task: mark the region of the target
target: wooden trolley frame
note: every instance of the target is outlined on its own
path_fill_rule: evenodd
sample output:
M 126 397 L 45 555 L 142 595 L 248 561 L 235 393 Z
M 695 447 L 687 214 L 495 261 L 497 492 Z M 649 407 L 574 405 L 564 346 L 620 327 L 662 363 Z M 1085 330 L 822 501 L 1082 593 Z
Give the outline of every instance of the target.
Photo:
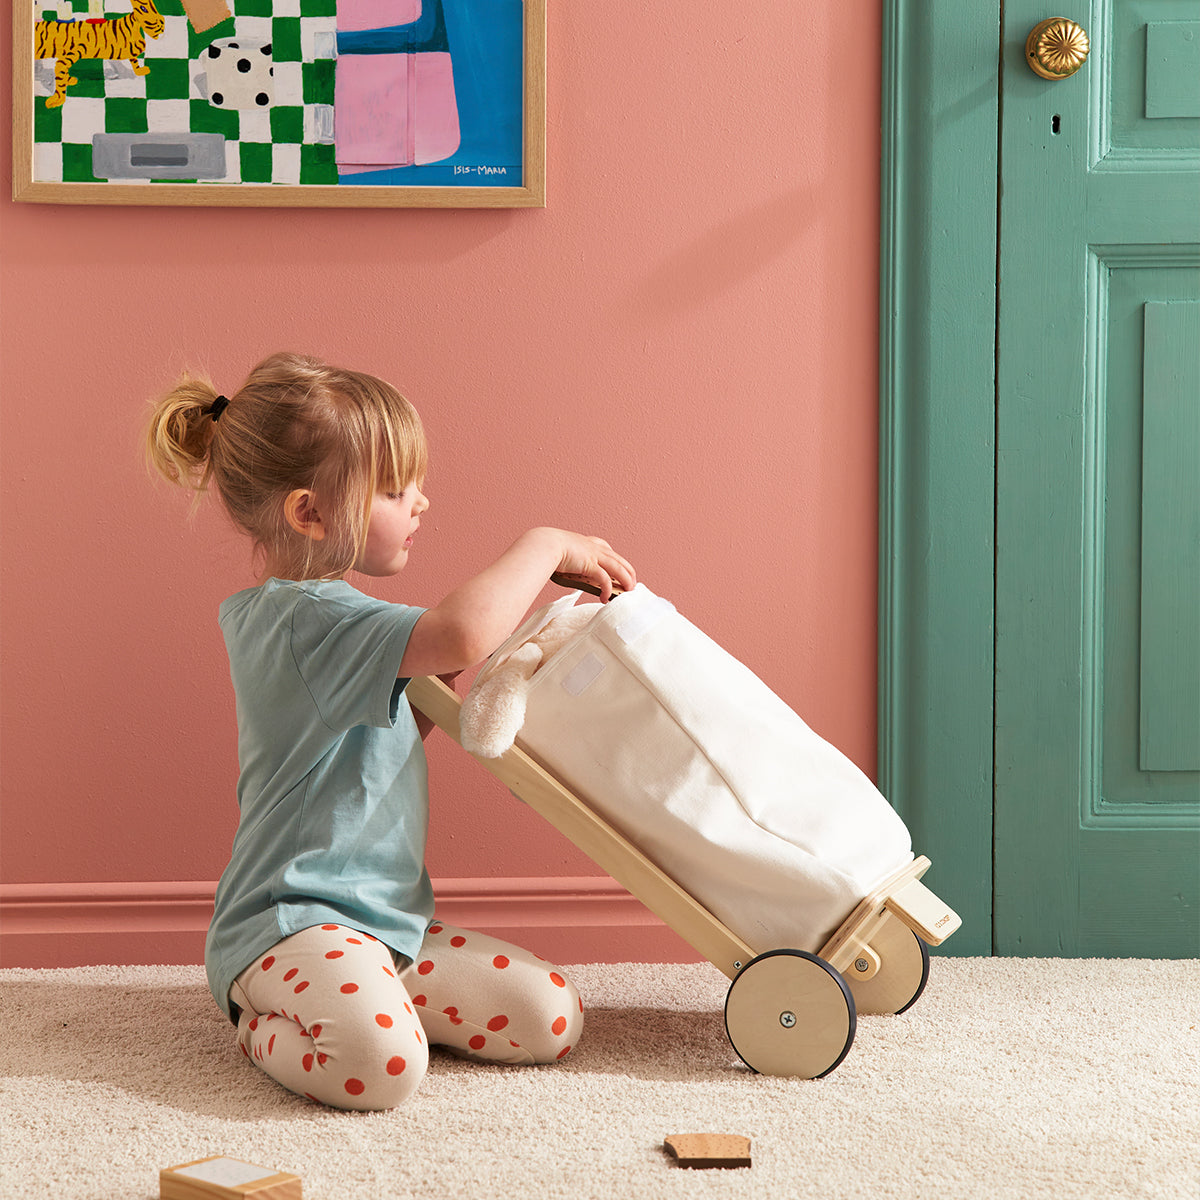
M 520 799 L 550 823 L 732 981 L 725 1019 L 733 1046 L 748 1065 L 764 1073 L 820 1076 L 835 1068 L 850 1048 L 857 1012 L 896 1013 L 913 1003 L 924 986 L 929 960 L 923 944 L 938 945 L 960 926 L 960 918 L 920 882 L 931 861 L 919 856 L 865 897 L 816 955 L 780 947 L 752 947 L 733 932 L 517 744 L 498 759 L 475 759 Z M 406 691 L 411 703 L 461 746 L 458 694 L 438 678 L 420 677 L 411 680 Z M 735 1031 L 730 1016 L 746 1009 L 744 995 L 754 993 L 749 1017 L 735 1016 L 735 1023 L 752 1028 Z M 760 1022 L 757 997 L 778 992 L 781 1000 L 768 999 Z M 796 1052 L 794 1042 L 819 1043 L 813 1053 Z M 733 1003 L 740 981 L 743 1000 Z M 821 1026 L 833 1025 L 823 1036 Z

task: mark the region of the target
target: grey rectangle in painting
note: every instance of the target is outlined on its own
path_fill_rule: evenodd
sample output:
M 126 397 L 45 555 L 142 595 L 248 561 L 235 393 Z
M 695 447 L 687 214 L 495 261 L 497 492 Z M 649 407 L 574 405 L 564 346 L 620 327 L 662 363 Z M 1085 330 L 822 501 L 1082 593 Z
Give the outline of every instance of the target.
M 167 179 L 212 180 L 224 178 L 227 173 L 224 136 L 212 133 L 181 132 L 177 133 L 122 134 L 114 133 L 96 134 L 93 138 L 93 174 L 99 179 Z

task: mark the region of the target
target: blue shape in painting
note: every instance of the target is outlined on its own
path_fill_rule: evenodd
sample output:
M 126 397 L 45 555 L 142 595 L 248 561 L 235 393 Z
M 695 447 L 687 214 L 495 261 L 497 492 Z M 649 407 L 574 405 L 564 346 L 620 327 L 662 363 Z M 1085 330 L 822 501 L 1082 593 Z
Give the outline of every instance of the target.
M 523 145 L 523 0 L 443 0 L 426 5 L 422 17 L 411 26 L 338 35 L 339 52 L 368 53 L 404 52 L 418 41 L 450 51 L 461 138 L 459 148 L 453 155 L 436 163 L 339 175 L 342 186 L 522 186 Z

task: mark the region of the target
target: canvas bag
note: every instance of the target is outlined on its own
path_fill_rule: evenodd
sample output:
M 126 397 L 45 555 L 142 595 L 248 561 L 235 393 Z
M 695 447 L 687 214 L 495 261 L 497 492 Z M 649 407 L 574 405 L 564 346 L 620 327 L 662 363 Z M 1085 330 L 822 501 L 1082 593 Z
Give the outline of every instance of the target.
M 677 612 L 674 606 L 642 585 L 601 607 L 589 623 L 540 666 L 527 684 L 525 719 L 516 742 L 758 953 L 783 947 L 817 952 L 868 892 L 913 859 L 909 831 L 860 768 L 818 735 L 755 675 Z M 491 657 L 474 684 L 477 689 L 512 653 L 578 598 L 572 594 L 538 611 Z

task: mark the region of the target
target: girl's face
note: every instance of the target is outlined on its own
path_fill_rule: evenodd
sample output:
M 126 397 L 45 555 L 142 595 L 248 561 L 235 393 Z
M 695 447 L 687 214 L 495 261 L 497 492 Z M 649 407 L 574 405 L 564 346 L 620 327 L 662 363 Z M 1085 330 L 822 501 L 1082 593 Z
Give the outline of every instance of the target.
M 400 492 L 380 492 L 373 497 L 363 551 L 355 564 L 355 570 L 372 577 L 388 577 L 399 573 L 407 563 L 414 537 L 420 524 L 419 518 L 429 507 L 429 501 L 422 493 L 418 484 L 413 482 Z

